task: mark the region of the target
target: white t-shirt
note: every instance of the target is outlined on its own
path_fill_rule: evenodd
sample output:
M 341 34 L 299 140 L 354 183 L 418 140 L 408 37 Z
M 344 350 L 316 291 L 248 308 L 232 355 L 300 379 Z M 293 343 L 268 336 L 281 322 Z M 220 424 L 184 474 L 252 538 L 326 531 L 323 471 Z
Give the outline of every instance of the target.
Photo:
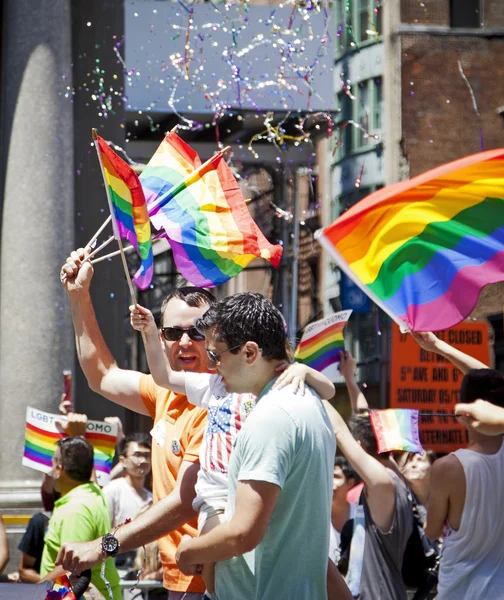
M 128 519 L 134 519 L 139 513 L 143 509 L 149 506 L 152 502 L 152 493 L 145 488 L 145 498 L 141 498 L 131 485 L 122 477 L 112 481 L 104 487 L 102 491 L 106 499 L 109 506 L 112 524 L 112 528 L 122 524 Z
M 329 555 L 329 558 L 337 565 L 339 561 L 340 557 L 341 532 L 339 531 L 330 523 Z M 355 516 L 357 505 L 350 503 L 349 516 L 349 520 L 354 518 Z
M 215 499 L 227 500 L 228 490 L 228 471 L 231 454 L 235 439 L 243 424 L 255 405 L 255 396 L 248 394 L 232 394 L 228 393 L 219 375 L 214 374 L 186 373 L 186 395 L 189 403 L 208 409 L 208 422 L 200 451 L 200 468 L 196 485 L 196 497 L 193 503 L 193 508 L 197 511 L 204 501 Z

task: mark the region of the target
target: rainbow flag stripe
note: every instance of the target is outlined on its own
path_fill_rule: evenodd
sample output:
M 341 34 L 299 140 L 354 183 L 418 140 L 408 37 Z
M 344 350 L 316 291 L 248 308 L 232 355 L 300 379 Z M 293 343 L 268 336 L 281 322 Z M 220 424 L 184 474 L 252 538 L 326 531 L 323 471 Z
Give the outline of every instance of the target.
M 201 166 L 201 160 L 195 151 L 189 146 L 174 132 L 169 132 L 165 137 L 145 168 L 142 172 L 139 179 L 142 186 L 148 207 L 158 200 L 166 198 L 172 188 L 183 182 L 193 171 Z
M 414 178 L 379 190 L 358 203 L 321 232 L 319 239 L 345 272 L 380 306 L 401 324 L 414 331 L 442 330 L 461 322 L 469 315 L 476 305 L 481 289 L 488 284 L 504 280 L 504 148 L 476 154 L 441 166 Z
M 218 286 L 236 275 L 255 258 L 264 258 L 277 267 L 281 259 L 282 247 L 268 242 L 252 218 L 233 174 L 220 153 L 202 165 L 197 156 L 187 145 L 183 145 L 173 135 L 169 133 L 141 175 L 141 181 L 147 201 L 151 222 L 157 230 L 164 230 L 172 249 L 175 262 L 181 274 L 194 285 L 204 287 Z
M 344 351 L 344 343 L 343 330 L 347 323 L 352 311 L 348 310 L 346 311 L 341 311 L 324 319 L 315 322 L 311 324 L 306 328 L 295 354 L 296 360 L 305 364 L 325 374 L 331 378 L 337 376 L 338 372 L 337 366 L 340 361 L 340 351 Z
M 137 273 L 133 276 L 133 280 L 140 289 L 145 289 L 151 284 L 153 273 L 153 256 L 150 223 L 143 191 L 138 177 L 128 164 L 119 157 L 100 136 L 97 136 L 97 142 L 100 153 L 103 170 L 115 219 L 113 223 L 115 236 L 127 239 L 135 248 L 141 259 L 141 265 Z
M 411 409 L 387 409 L 385 410 L 374 410 L 370 411 L 370 417 L 377 442 L 379 453 L 394 451 L 403 451 L 419 453 L 423 453 L 423 448 L 420 440 L 419 429 L 419 411 Z

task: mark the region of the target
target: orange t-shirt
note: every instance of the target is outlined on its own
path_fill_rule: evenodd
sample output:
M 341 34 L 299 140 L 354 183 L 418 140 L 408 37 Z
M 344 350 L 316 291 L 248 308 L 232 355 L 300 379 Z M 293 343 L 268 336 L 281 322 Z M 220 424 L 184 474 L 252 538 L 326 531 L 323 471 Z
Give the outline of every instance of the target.
M 176 394 L 156 385 L 150 375 L 142 375 L 140 382 L 140 394 L 145 406 L 154 420 L 154 428 L 164 419 L 165 437 L 164 447 L 158 444 L 154 435 L 152 446 L 153 495 L 155 502 L 167 496 L 175 489 L 178 473 L 183 461 L 198 462 L 200 448 L 207 422 L 206 411 L 189 403 L 186 396 Z M 205 587 L 201 576 L 186 576 L 178 570 L 175 559 L 175 553 L 183 535 L 197 536 L 197 518 L 181 526 L 158 540 L 160 555 L 163 567 L 163 586 L 172 591 L 204 593 Z

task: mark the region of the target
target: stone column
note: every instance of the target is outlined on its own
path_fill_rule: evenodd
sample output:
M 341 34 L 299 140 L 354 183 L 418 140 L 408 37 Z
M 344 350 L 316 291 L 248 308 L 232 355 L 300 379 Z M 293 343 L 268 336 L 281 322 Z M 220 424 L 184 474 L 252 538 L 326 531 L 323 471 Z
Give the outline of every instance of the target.
M 100 136 L 124 148 L 126 135 L 123 100 L 124 73 L 114 51 L 114 45 L 121 42 L 124 31 L 124 0 L 72 0 L 72 38 L 74 97 L 75 219 L 76 247 L 85 245 L 107 217 L 109 211 L 101 174 L 95 150 L 92 146 L 91 128 L 96 128 Z M 100 327 L 113 356 L 121 367 L 126 366 L 125 335 L 130 331 L 128 306 L 130 302 L 125 276 L 119 256 L 109 261 L 100 262 L 96 265 L 91 290 L 95 310 Z M 81 370 L 76 365 L 76 405 L 78 410 L 87 413 L 92 419 L 101 419 L 106 416 L 118 415 L 127 429 L 133 429 L 135 420 L 129 412 L 127 419 L 125 410 L 91 391 Z M 112 242 L 101 254 L 107 253 L 117 249 L 117 242 Z M 103 242 L 112 232 L 110 224 L 100 237 Z M 124 44 L 118 49 L 124 55 Z
M 3 0 L 3 48 L 1 72 L 1 149 L 2 187 L 0 267 L 0 435 L 2 446 L 0 465 L 0 507 L 28 507 L 39 502 L 40 474 L 21 465 L 23 451 L 26 407 L 32 405 L 46 411 L 56 411 L 63 388 L 62 369 L 73 368 L 73 339 L 69 309 L 58 276 L 60 266 L 74 242 L 73 145 L 72 104 L 65 96 L 66 86 L 72 86 L 72 73 L 70 0 Z

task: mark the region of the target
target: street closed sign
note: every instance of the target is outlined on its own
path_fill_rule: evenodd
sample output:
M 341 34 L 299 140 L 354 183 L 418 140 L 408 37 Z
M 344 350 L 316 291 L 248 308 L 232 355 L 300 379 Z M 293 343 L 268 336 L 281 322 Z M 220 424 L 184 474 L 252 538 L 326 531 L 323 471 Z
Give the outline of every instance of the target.
M 442 415 L 448 415 L 453 412 L 454 405 L 458 402 L 460 386 L 463 375 L 450 361 L 435 353 L 424 350 L 415 341 L 410 334 L 402 334 L 398 326 L 393 324 L 392 338 L 390 404 L 391 408 L 416 408 L 422 413 L 438 413 Z M 420 416 L 420 430 L 422 445 L 439 453 L 451 452 L 467 444 L 467 433 L 464 427 L 458 423 L 454 417 L 446 416 L 426 416 Z M 488 324 L 483 322 L 465 322 L 447 330 L 435 333 L 437 336 L 461 351 L 474 357 L 488 365 L 490 358 L 488 335 Z

